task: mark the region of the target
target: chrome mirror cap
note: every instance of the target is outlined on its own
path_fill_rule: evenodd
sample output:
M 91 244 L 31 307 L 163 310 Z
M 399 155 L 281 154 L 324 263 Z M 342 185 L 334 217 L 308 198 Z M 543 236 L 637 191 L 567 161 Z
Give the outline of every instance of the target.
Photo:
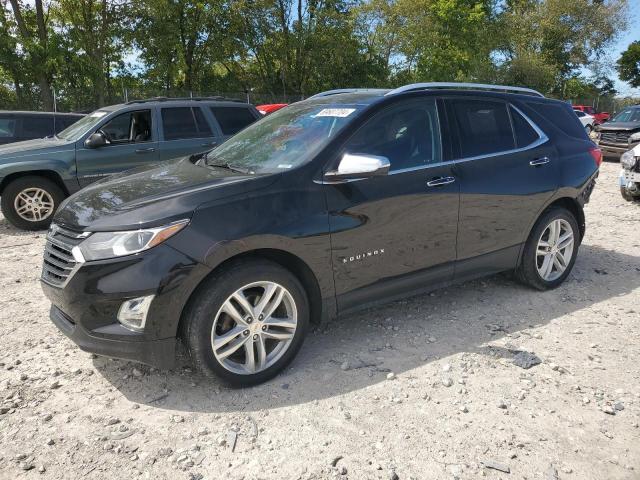
M 343 156 L 336 170 L 329 171 L 325 175 L 325 180 L 330 182 L 335 181 L 357 180 L 377 176 L 387 175 L 390 168 L 390 163 L 387 157 L 363 154 L 354 154 L 346 153 Z

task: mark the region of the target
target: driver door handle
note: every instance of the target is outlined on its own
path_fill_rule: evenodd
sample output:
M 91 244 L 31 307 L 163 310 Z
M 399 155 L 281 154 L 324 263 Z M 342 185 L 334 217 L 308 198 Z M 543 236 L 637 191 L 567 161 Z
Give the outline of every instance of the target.
M 427 186 L 430 187 L 434 187 L 446 185 L 455 182 L 455 177 L 446 176 L 444 177 L 437 177 L 427 182 Z
M 546 157 L 541 157 L 530 161 L 528 165 L 535 167 L 539 166 L 544 165 L 550 162 L 550 161 L 549 157 L 544 156 Z
M 147 148 L 137 149 L 136 148 L 135 153 L 139 154 L 150 153 L 155 151 L 155 148 L 151 147 Z

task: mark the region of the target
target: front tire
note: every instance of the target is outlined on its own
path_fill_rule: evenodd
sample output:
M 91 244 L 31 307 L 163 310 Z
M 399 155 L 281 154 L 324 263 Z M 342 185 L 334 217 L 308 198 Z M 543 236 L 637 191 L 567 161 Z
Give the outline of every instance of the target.
M 310 316 L 307 295 L 301 284 L 293 274 L 276 263 L 265 260 L 250 260 L 233 263 L 205 281 L 201 286 L 185 312 L 186 328 L 184 334 L 187 348 L 197 369 L 206 374 L 213 374 L 228 384 L 239 387 L 255 385 L 271 379 L 283 370 L 293 359 L 302 345 L 308 329 Z
M 640 195 L 636 196 L 629 193 L 625 186 L 620 186 L 620 192 L 623 199 L 630 202 L 640 202 Z
M 47 178 L 36 176 L 27 176 L 18 178 L 7 185 L 1 194 L 1 207 L 3 215 L 11 224 L 20 229 L 33 231 L 47 229 L 58 207 L 65 197 L 63 190 L 55 183 Z
M 564 281 L 571 271 L 575 262 L 580 242 L 580 231 L 576 218 L 569 210 L 559 207 L 553 207 L 542 214 L 536 223 L 525 245 L 524 251 L 517 272 L 519 279 L 524 283 L 539 290 L 546 290 L 556 288 Z

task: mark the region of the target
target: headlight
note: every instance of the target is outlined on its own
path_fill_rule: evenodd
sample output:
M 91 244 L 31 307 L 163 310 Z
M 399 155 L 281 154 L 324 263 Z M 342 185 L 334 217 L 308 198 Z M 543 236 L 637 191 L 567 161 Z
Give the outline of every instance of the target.
M 163 242 L 180 231 L 188 224 L 188 220 L 182 220 L 171 224 L 155 228 L 116 232 L 97 232 L 92 234 L 77 247 L 86 261 L 105 259 L 133 254 L 149 249 Z
M 629 142 L 631 143 L 640 141 L 640 132 L 635 132 L 637 133 L 633 133 L 629 138 Z
M 635 158 L 633 149 L 628 151 L 624 152 L 621 156 L 620 160 L 623 167 L 630 170 L 635 166 L 636 160 L 636 156 Z

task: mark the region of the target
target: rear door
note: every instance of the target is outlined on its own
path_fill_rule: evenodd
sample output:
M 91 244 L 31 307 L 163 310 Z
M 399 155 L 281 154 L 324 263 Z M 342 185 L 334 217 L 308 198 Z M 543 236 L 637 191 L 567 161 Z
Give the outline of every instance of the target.
M 166 160 L 206 152 L 216 146 L 219 140 L 213 128 L 206 118 L 200 106 L 195 107 L 187 106 L 177 106 L 175 107 L 162 107 L 160 110 L 162 138 L 160 144 L 160 160 Z
M 223 141 L 234 135 L 254 122 L 259 118 L 253 110 L 247 105 L 240 104 L 231 106 L 211 106 L 210 110 L 217 122 L 223 135 Z
M 103 134 L 110 143 L 98 148 L 87 148 L 82 141 L 77 144 L 76 153 L 77 174 L 80 185 L 85 186 L 103 177 L 149 163 L 158 161 L 158 147 L 157 134 L 151 109 L 139 109 L 125 112 L 110 117 L 91 133 L 99 132 Z
M 527 238 L 530 226 L 541 209 L 557 188 L 557 153 L 544 133 L 518 109 L 507 102 L 488 97 L 478 98 L 464 96 L 446 99 L 447 114 L 453 136 L 453 149 L 455 161 L 455 173 L 460 189 L 460 211 L 457 244 L 456 277 L 472 277 L 482 273 L 505 270 L 515 266 L 519 253 L 520 246 Z

